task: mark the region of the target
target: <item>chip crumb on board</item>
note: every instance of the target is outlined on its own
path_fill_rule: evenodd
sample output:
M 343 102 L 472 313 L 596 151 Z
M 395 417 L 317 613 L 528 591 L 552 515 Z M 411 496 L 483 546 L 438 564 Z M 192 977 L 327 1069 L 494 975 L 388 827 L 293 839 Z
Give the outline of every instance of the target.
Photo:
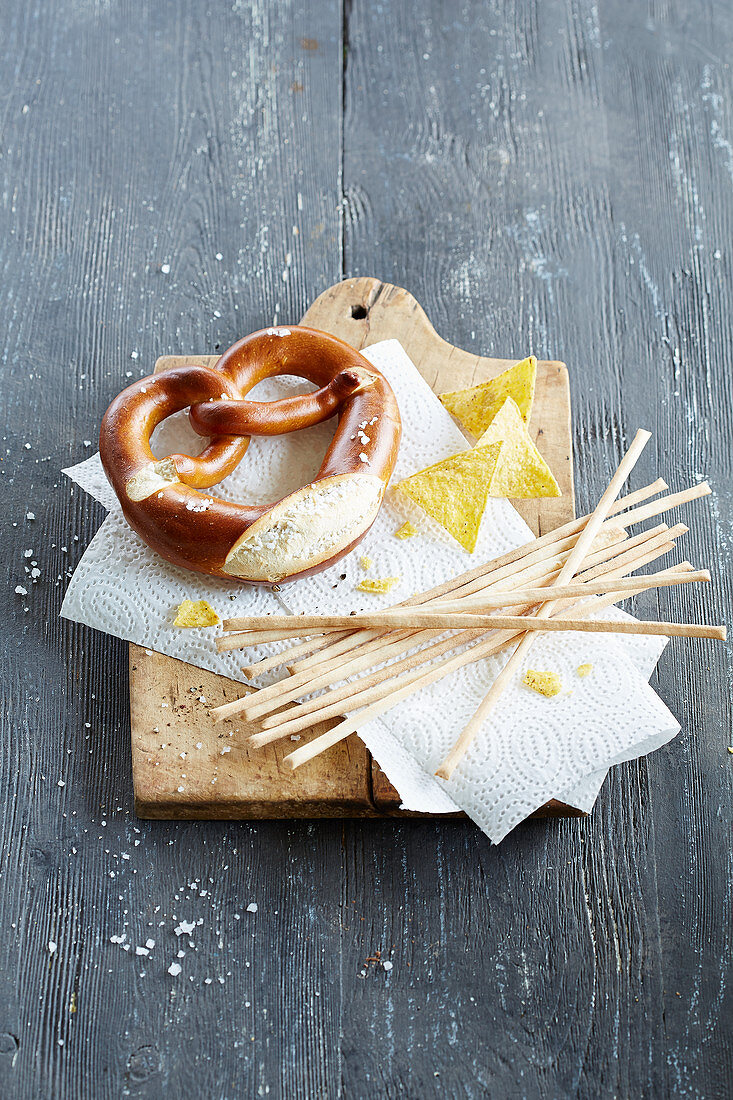
M 399 529 L 394 532 L 394 537 L 401 539 L 405 539 L 413 537 L 419 533 L 417 527 L 409 521 L 405 521 Z
M 366 572 L 370 570 L 373 564 L 373 559 L 365 554 L 360 557 L 359 565 L 362 570 Z
M 177 609 L 173 625 L 182 628 L 207 627 L 219 625 L 221 620 L 217 613 L 206 600 L 194 600 L 184 599 Z
M 593 666 L 590 662 L 579 665 L 576 671 L 577 675 L 581 678 L 585 678 L 593 671 Z
M 525 673 L 522 682 L 525 686 L 546 697 L 553 697 L 559 694 L 562 690 L 562 683 L 558 674 L 550 671 L 544 671 L 529 669 Z
M 356 587 L 356 589 L 362 591 L 374 594 L 380 594 L 388 592 L 400 582 L 400 577 L 389 577 L 381 579 L 363 579 Z

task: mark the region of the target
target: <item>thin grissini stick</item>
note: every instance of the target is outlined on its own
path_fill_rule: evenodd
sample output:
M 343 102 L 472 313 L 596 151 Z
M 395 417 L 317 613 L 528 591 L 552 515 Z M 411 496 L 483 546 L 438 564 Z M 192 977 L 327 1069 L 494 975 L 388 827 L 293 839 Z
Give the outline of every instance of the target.
M 396 606 L 409 606 L 430 600 L 448 591 L 452 591 L 473 579 L 487 575 L 503 565 L 519 560 L 529 551 L 544 545 L 550 545 L 568 535 L 578 534 L 589 517 L 585 516 L 571 521 L 539 538 L 518 547 L 499 558 L 467 572 L 446 583 L 402 603 Z M 259 675 L 288 661 L 331 647 L 338 640 L 333 636 L 329 638 L 315 637 L 284 650 L 285 659 L 281 659 L 281 654 L 276 654 L 243 670 L 249 678 Z M 667 483 L 661 477 L 654 482 L 631 493 L 614 504 L 611 514 L 646 500 L 650 497 L 667 489 Z M 349 637 L 349 633 L 343 633 L 341 639 Z
M 284 705 L 300 696 L 327 686 L 334 680 L 342 680 L 410 648 L 442 631 L 424 632 L 408 631 L 384 637 L 379 631 L 374 640 L 360 647 L 350 660 L 345 660 L 340 654 L 314 670 L 307 668 L 288 679 L 261 689 L 253 695 L 229 702 L 213 710 L 214 720 L 218 721 L 242 710 L 248 719 L 253 718 Z M 627 541 L 602 548 L 589 561 L 604 561 L 619 555 L 620 551 L 629 555 L 628 545 L 646 542 L 652 537 L 665 542 L 670 536 L 666 525 L 662 524 L 660 533 L 653 536 L 648 532 Z M 379 656 L 373 655 L 378 650 Z
M 697 485 L 651 502 L 647 504 L 619 514 L 614 513 L 613 523 L 624 528 L 646 520 L 710 494 L 712 490 L 707 482 L 702 482 Z
M 410 640 L 407 644 L 399 635 L 395 642 L 382 642 L 376 656 L 369 652 L 346 663 L 336 660 L 314 678 L 308 671 L 244 697 L 222 705 L 212 711 L 215 722 L 243 712 L 248 720 L 260 716 L 270 711 L 276 710 L 299 697 L 328 686 L 334 681 L 345 679 L 367 669 L 443 632 L 435 630 L 410 634 Z M 674 535 L 683 533 L 688 529 L 681 524 L 671 530 L 662 523 L 656 533 L 643 532 L 627 543 L 620 544 L 624 553 L 618 554 L 618 547 L 611 547 L 598 552 L 594 557 L 602 561 L 582 575 L 590 580 L 602 574 L 615 567 L 620 575 L 659 557 L 659 547 L 673 545 L 671 540 Z M 439 645 L 442 652 L 454 648 L 462 642 L 469 642 L 487 631 L 463 631 Z M 432 647 L 406 659 L 414 664 L 419 664 L 438 655 L 436 648 Z M 613 566 L 608 565 L 609 557 L 613 562 Z
M 330 685 L 334 680 L 342 680 L 406 651 L 443 631 L 421 632 L 410 631 L 385 635 L 378 631 L 376 637 L 362 646 L 348 659 L 339 654 L 313 669 L 307 668 L 298 672 L 289 679 L 260 690 L 253 699 L 242 704 L 249 718 L 279 707 L 303 695 Z M 587 560 L 588 567 L 616 558 L 620 561 L 634 561 L 638 546 L 659 544 L 672 538 L 666 525 L 662 524 L 656 532 L 644 532 L 627 542 L 603 548 Z M 553 562 L 553 569 L 545 579 L 549 584 L 557 578 L 562 562 Z M 679 534 L 687 530 L 683 525 L 679 525 Z
M 490 609 L 542 602 L 547 598 L 547 587 L 533 588 L 528 587 L 490 593 L 457 601 L 440 601 L 430 606 L 437 612 L 465 611 L 469 614 L 481 613 Z M 621 595 L 625 594 L 629 596 L 648 589 L 648 576 L 605 580 L 565 586 L 560 589 L 553 585 L 553 594 L 557 599 L 578 598 L 588 595 L 601 595 L 613 591 Z M 683 576 L 671 575 L 661 576 L 654 587 L 667 587 L 696 582 L 711 582 L 711 573 L 706 570 L 699 570 Z M 419 608 L 414 612 L 419 616 L 423 609 Z
M 451 638 L 392 665 L 380 669 L 369 676 L 348 683 L 305 701 L 284 712 L 278 712 L 262 719 L 263 732 L 252 735 L 248 741 L 256 748 L 311 727 L 316 723 L 342 714 L 345 708 L 351 712 L 388 694 L 391 685 L 380 687 L 387 679 L 399 685 L 407 683 L 407 677 L 403 675 L 472 639 Z M 685 563 L 675 569 L 649 575 L 647 589 L 675 580 L 684 582 L 685 578 L 693 576 L 692 567 Z M 492 654 L 513 643 L 522 633 L 517 631 L 497 641 L 494 634 L 490 640 Z M 595 600 L 588 602 L 587 612 L 583 604 L 573 605 L 572 612 L 575 619 L 599 609 L 600 603 Z M 413 682 L 426 674 L 426 668 L 418 668 L 408 682 Z M 563 600 L 563 606 L 573 601 Z M 465 654 L 474 652 L 466 649 Z
M 347 629 L 350 618 L 356 628 L 396 630 L 434 628 L 449 630 L 469 628 L 502 629 L 520 627 L 520 623 L 504 621 L 520 617 L 494 614 L 493 610 L 514 606 L 532 606 L 546 601 L 548 592 L 546 587 L 511 590 L 490 596 L 479 597 L 479 601 L 454 601 L 449 604 L 440 603 L 409 609 L 392 609 L 353 616 L 329 615 L 277 616 L 278 620 L 290 621 L 291 636 Z M 554 599 L 580 598 L 614 591 L 620 595 L 643 591 L 649 587 L 648 582 L 636 579 L 622 581 L 612 581 L 562 586 L 551 585 Z M 660 582 L 662 586 L 710 580 L 710 574 L 704 571 Z M 260 631 L 262 621 L 276 616 L 252 616 L 248 619 L 239 619 L 244 633 Z M 528 624 L 527 630 L 542 630 L 541 626 Z M 581 629 L 590 630 L 595 628 L 586 624 Z
M 608 633 L 626 633 L 725 639 L 725 627 L 708 624 L 682 624 L 673 622 L 647 621 L 635 623 L 576 623 L 568 619 L 550 621 L 546 616 L 530 615 L 504 615 L 496 614 L 478 615 L 459 613 L 424 615 L 425 626 L 432 630 L 448 631 L 469 629 L 485 632 L 491 630 L 525 630 L 529 633 L 542 633 L 548 631 L 574 631 Z M 408 621 L 402 625 L 411 629 L 417 624 Z M 617 598 L 621 598 L 624 593 L 617 593 Z M 644 591 L 638 587 L 636 591 Z
M 217 652 L 226 652 L 244 648 L 248 648 L 261 644 L 288 640 L 293 637 L 293 630 L 284 624 L 294 621 L 296 616 L 262 616 L 281 625 L 256 630 L 252 629 L 241 633 L 219 636 L 215 642 Z
M 305 745 L 286 756 L 284 760 L 293 769 L 297 768 L 355 732 L 366 724 L 394 707 L 415 692 L 434 683 L 468 663 L 492 655 L 522 635 L 515 635 L 507 641 L 491 641 L 480 643 L 433 668 L 421 677 L 414 674 L 404 678 L 404 684 L 381 686 L 381 695 L 371 705 L 366 705 L 368 693 L 354 696 L 351 701 L 352 705 L 363 708 L 346 718 L 331 730 L 315 738 Z M 613 593 L 593 601 L 596 612 L 613 603 Z M 677 571 L 693 568 L 687 562 L 673 568 Z
M 594 536 L 608 516 L 611 507 L 618 497 L 622 487 L 652 435 L 647 431 L 639 430 L 613 476 L 577 541 L 556 582 L 559 587 L 570 581 L 580 566 Z M 534 634 L 528 633 L 521 641 L 493 684 L 453 747 L 436 771 L 435 775 L 447 781 L 472 742 L 483 722 L 493 708 L 534 642 Z M 555 608 L 555 603 L 550 601 L 540 607 L 536 613 L 539 618 L 549 616 Z

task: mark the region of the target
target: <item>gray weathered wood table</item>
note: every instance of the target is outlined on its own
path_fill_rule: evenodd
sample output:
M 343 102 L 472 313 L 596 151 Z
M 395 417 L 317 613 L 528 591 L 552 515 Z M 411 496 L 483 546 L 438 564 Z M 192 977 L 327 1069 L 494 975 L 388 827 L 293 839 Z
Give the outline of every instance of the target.
M 727 1 L 631 4 L 618 0 L 424 0 L 226 0 L 0 0 L 0 339 L 3 386 L 4 611 L 0 940 L 0 1095 L 5 1098 L 468 1097 L 719 1097 L 731 1087 L 730 649 L 672 642 L 654 683 L 684 726 L 669 747 L 611 774 L 590 819 L 526 824 L 495 849 L 468 823 L 138 823 L 132 814 L 125 645 L 58 619 L 65 580 L 102 518 L 102 509 L 67 484 L 58 471 L 87 454 L 108 399 L 163 353 L 217 350 L 263 322 L 296 319 L 322 289 L 348 274 L 373 274 L 411 289 L 450 342 L 487 354 L 564 358 L 572 372 L 579 507 L 592 503 L 637 425 L 655 430 L 639 478 L 664 472 L 675 488 L 707 475 L 717 491 L 712 507 L 695 509 L 687 555 L 718 570 L 711 619 L 724 618 L 730 595 L 733 150 L 733 10 Z M 670 590 L 637 601 L 646 616 L 703 615 L 697 593 Z M 178 979 L 165 972 L 178 949 L 186 951 Z M 202 922 L 176 939 L 177 922 Z M 109 941 L 125 930 L 131 951 Z M 133 950 L 154 938 L 149 957 Z

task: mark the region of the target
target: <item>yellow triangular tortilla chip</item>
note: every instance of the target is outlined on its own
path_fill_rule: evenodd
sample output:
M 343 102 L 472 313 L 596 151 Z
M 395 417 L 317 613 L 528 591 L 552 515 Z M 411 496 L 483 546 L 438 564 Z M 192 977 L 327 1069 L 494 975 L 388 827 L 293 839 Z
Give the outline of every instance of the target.
M 478 446 L 447 458 L 409 477 L 398 484 L 397 488 L 408 496 L 455 538 L 469 553 L 473 553 L 501 448 L 499 442 L 486 446 Z
M 475 439 L 481 437 L 490 425 L 508 397 L 512 398 L 518 406 L 523 422 L 527 424 L 530 418 L 535 388 L 537 361 L 534 356 L 529 356 L 488 382 L 463 390 L 442 394 L 439 398 L 443 405 Z
M 477 448 L 501 442 L 501 451 L 491 483 L 489 496 L 519 499 L 562 496 L 561 491 L 547 464 L 532 441 L 523 423 L 519 409 L 511 398 L 507 398 L 491 424 L 479 440 Z

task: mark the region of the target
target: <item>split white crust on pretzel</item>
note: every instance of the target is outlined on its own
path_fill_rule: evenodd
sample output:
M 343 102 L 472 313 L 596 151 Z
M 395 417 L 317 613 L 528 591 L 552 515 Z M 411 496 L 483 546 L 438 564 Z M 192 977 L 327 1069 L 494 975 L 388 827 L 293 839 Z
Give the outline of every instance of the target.
M 100 432 L 100 454 L 105 471 L 129 523 L 152 548 L 173 563 L 199 572 L 256 583 L 278 583 L 327 568 L 356 545 L 375 521 L 396 460 L 402 426 L 395 396 L 384 376 L 348 344 L 328 334 L 300 326 L 258 331 L 235 344 L 210 368 L 198 366 L 176 368 L 138 381 L 119 394 L 105 413 Z M 229 502 L 197 492 L 224 479 L 244 457 L 251 435 L 278 435 L 314 424 L 338 414 L 340 423 L 314 481 L 271 505 L 254 506 Z M 164 418 L 189 406 L 193 429 L 211 440 L 199 456 L 173 455 L 156 461 L 149 446 L 153 430 Z M 271 402 L 246 401 L 245 396 L 260 380 L 278 375 L 298 375 L 320 387 L 313 393 Z

